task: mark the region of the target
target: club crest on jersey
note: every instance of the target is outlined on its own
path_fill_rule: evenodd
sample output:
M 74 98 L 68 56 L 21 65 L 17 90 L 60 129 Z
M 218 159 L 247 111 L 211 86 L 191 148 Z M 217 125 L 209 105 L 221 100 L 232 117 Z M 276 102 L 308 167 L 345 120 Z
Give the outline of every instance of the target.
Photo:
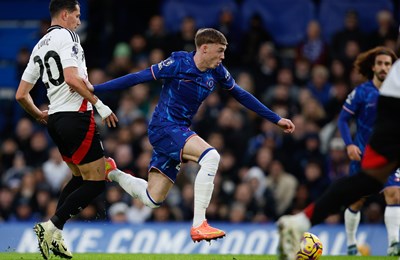
M 215 85 L 215 81 L 212 79 L 208 79 L 206 83 L 207 87 L 210 89 L 212 89 Z
M 163 67 L 167 67 L 171 65 L 174 61 L 172 58 L 169 58 L 163 61 L 158 64 L 158 68 L 160 71 Z
M 75 43 L 72 48 L 71 58 L 72 57 L 73 57 L 77 59 L 78 59 L 78 56 L 77 55 L 79 51 L 78 45 L 79 44 Z

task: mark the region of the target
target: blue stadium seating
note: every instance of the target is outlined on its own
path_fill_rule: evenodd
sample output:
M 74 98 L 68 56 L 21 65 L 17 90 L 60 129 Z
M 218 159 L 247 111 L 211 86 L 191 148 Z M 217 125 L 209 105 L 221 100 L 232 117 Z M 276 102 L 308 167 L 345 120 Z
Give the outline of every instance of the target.
M 212 27 L 219 23 L 218 22 L 219 15 L 223 9 L 227 9 L 231 10 L 234 14 L 238 15 L 238 9 L 237 5 L 234 0 L 202 0 L 204 1 L 196 0 L 171 0 L 169 1 L 165 1 L 161 9 L 165 20 L 165 24 L 168 31 L 173 32 L 179 31 L 182 20 L 186 17 L 190 16 L 194 18 L 196 22 L 196 26 L 199 28 L 204 27 Z
M 36 43 L 38 39 L 38 33 L 39 27 L 16 27 L 12 26 L 10 27 L 0 27 L 0 41 L 2 45 L 0 49 L 0 60 L 15 60 L 18 52 L 20 48 L 24 46 L 30 49 L 32 49 Z
M 0 64 L 0 88 L 7 87 L 14 88 L 16 89 L 18 85 L 19 82 L 17 78 L 16 68 L 17 67 L 12 64 Z
M 49 10 L 49 0 L 10 0 L 8 1 L 0 0 L 0 20 L 35 20 L 50 19 Z M 81 19 L 85 20 L 87 16 L 87 0 L 80 0 L 81 12 Z
M 298 44 L 305 36 L 306 28 L 308 23 L 315 18 L 315 6 L 311 0 L 247 0 L 243 2 L 242 9 L 242 21 L 243 29 L 247 29 L 251 18 L 254 14 L 258 14 L 262 17 L 266 30 L 271 34 L 278 45 L 291 46 Z
M 322 0 L 320 5 L 319 16 L 319 20 L 321 24 L 322 29 L 324 38 L 328 41 L 330 41 L 333 34 L 339 30 L 343 29 L 345 15 L 348 10 L 354 10 L 358 13 L 359 19 L 359 23 L 361 30 L 367 32 L 371 31 L 377 27 L 376 20 L 376 15 L 381 9 L 386 9 L 392 12 L 393 10 L 393 4 L 391 0 Z

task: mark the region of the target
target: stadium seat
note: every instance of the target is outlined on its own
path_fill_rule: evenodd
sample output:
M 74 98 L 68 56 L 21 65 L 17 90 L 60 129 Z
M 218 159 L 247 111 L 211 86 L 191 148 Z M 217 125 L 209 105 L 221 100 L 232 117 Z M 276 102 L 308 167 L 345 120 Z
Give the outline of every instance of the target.
M 204 27 L 212 27 L 218 24 L 219 15 L 223 9 L 227 9 L 231 10 L 234 14 L 238 15 L 238 9 L 237 5 L 234 0 L 203 0 L 205 1 L 195 0 L 190 1 L 188 0 L 171 0 L 165 2 L 161 8 L 167 30 L 171 32 L 176 32 L 180 30 L 181 23 L 184 18 L 189 16 L 194 18 L 196 22 L 196 26 L 199 28 Z
M 254 14 L 258 14 L 262 17 L 266 30 L 271 34 L 278 45 L 287 46 L 293 46 L 297 44 L 305 37 L 307 23 L 315 18 L 315 6 L 311 0 L 248 0 L 243 2 L 242 9 L 242 19 L 243 30 L 247 29 L 251 18 Z
M 14 63 L 6 64 L 0 64 L 0 89 L 7 88 L 17 88 L 18 84 L 16 69 L 16 67 Z M 3 95 L 1 91 L 0 92 L 0 99 L 2 99 Z
M 325 40 L 330 41 L 333 34 L 340 30 L 344 27 L 344 19 L 347 11 L 352 10 L 357 11 L 359 18 L 359 25 L 361 29 L 365 32 L 370 32 L 377 27 L 376 19 L 376 15 L 380 10 L 385 9 L 393 12 L 393 4 L 391 0 L 322 0 L 320 5 L 319 18 L 321 25 L 322 30 Z
M 35 20 L 50 19 L 49 10 L 49 0 L 13 0 L 11 1 L 0 1 L 0 20 Z M 81 19 L 85 20 L 87 16 L 87 0 L 80 0 L 81 14 Z
M 27 47 L 28 49 L 32 49 L 36 43 L 38 39 L 38 32 L 39 28 L 34 26 L 30 27 L 21 27 L 12 25 L 8 27 L 0 27 L 0 41 L 2 44 L 2 48 L 0 48 L 0 60 L 15 61 L 17 54 L 21 47 Z

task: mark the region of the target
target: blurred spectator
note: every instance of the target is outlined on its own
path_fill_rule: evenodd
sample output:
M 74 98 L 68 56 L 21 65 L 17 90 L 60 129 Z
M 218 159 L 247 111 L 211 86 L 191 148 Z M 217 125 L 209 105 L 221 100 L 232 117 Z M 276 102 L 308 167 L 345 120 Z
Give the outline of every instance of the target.
M 17 142 L 19 149 L 25 154 L 28 150 L 29 152 L 30 144 L 30 140 L 32 136 L 34 131 L 34 127 L 32 122 L 27 118 L 23 118 L 18 121 L 16 128 L 15 135 L 15 139 Z
M 219 15 L 219 20 L 217 24 L 213 27 L 223 33 L 227 39 L 229 45 L 225 52 L 225 57 L 224 64 L 229 67 L 236 67 L 240 65 L 240 54 L 239 56 L 241 50 L 240 45 L 242 34 L 238 20 L 237 16 L 228 8 L 224 8 Z
M 266 187 L 271 190 L 275 200 L 276 206 L 276 212 L 277 216 L 280 216 L 286 212 L 291 204 L 295 196 L 295 192 L 297 188 L 298 182 L 292 174 L 285 172 L 284 168 L 281 162 L 277 160 L 273 160 L 271 164 L 269 174 L 266 179 Z
M 167 33 L 165 29 L 164 18 L 159 15 L 155 15 L 150 18 L 148 25 L 148 27 L 145 33 L 145 37 L 147 44 L 148 51 L 149 50 L 156 49 L 160 49 L 164 52 L 168 52 L 168 47 L 167 45 L 168 41 L 168 37 Z
M 130 47 L 127 43 L 121 42 L 116 45 L 114 49 L 113 55 L 113 59 L 112 60 L 107 67 L 107 73 L 113 78 L 119 77 L 128 74 L 132 68 L 131 55 L 131 51 Z
M 294 66 L 294 83 L 300 87 L 305 87 L 309 81 L 310 80 L 311 70 L 311 65 L 309 61 L 307 59 L 303 58 L 300 58 L 296 60 Z
M 9 187 L 5 186 L 0 186 L 0 222 L 8 221 L 9 218 L 13 211 L 13 207 L 14 195 L 12 191 Z
M 176 217 L 171 210 L 170 206 L 166 203 L 163 203 L 160 207 L 156 208 L 152 211 L 152 215 L 150 219 L 151 221 L 160 222 L 167 222 L 176 220 Z
M 11 215 L 8 220 L 10 222 L 36 222 L 40 220 L 40 215 L 35 212 L 33 212 L 33 210 L 30 204 L 30 200 L 27 198 L 22 197 L 18 199 L 15 207 L 15 211 Z
M 229 221 L 231 223 L 241 223 L 248 222 L 247 216 L 246 215 L 247 211 L 246 207 L 243 203 L 239 202 L 235 202 L 230 205 Z
M 339 114 L 344 103 L 350 91 L 350 88 L 347 82 L 343 80 L 337 80 L 332 85 L 330 98 L 326 106 L 326 121 L 328 122 L 335 119 Z
M 317 65 L 312 68 L 311 76 L 311 80 L 308 82 L 307 86 L 314 98 L 316 98 L 321 105 L 326 106 L 329 100 L 331 92 L 331 84 L 329 81 L 329 72 L 327 68 L 325 66 L 321 65 Z
M 393 16 L 393 14 L 388 10 L 382 10 L 377 13 L 377 14 L 376 18 L 378 26 L 378 28 L 370 34 L 368 38 L 369 48 L 373 48 L 377 46 L 383 46 L 387 40 L 390 40 L 395 42 L 397 38 L 398 32 Z
M 49 153 L 50 155 L 47 161 L 43 165 L 43 171 L 46 182 L 50 185 L 53 194 L 57 194 L 61 190 L 63 185 L 68 181 L 72 174 L 70 169 L 67 164 L 63 161 L 60 153 L 59 152 L 57 147 L 52 147 Z
M 123 202 L 118 202 L 110 206 L 108 213 L 111 222 L 115 224 L 116 223 L 120 224 L 124 223 L 128 223 L 128 216 L 127 218 L 128 208 L 129 208 L 127 204 Z
M 4 177 L 2 176 L 5 170 L 11 168 L 13 164 L 13 161 L 18 149 L 17 143 L 11 138 L 6 138 L 2 143 L 0 153 L 0 178 Z
M 28 172 L 32 170 L 31 168 L 26 165 L 26 162 L 24 156 L 21 152 L 17 152 L 14 158 L 13 157 L 13 162 L 12 167 L 11 167 L 7 169 L 2 177 L 2 182 L 3 184 L 8 186 L 14 190 L 18 190 L 20 186 L 23 176 Z
M 134 155 L 133 155 L 131 146 L 127 144 L 120 144 L 115 152 L 114 157 L 115 160 L 120 170 L 128 173 L 132 173 L 134 168 L 135 168 L 134 163 Z
M 345 144 L 342 138 L 340 137 L 334 137 L 330 142 L 330 148 L 328 152 L 328 176 L 332 182 L 333 181 L 334 181 L 349 174 L 349 162 L 348 158 Z
M 311 200 L 314 201 L 323 194 L 324 191 L 328 188 L 329 184 L 329 180 L 325 174 L 324 170 L 323 169 L 323 165 L 318 161 L 309 161 L 306 165 L 304 171 L 305 179 L 304 183 L 307 187 L 309 191 L 309 195 Z
M 41 131 L 36 131 L 32 136 L 30 141 L 30 145 L 29 149 L 26 153 L 26 161 L 27 165 L 34 167 L 37 167 L 43 165 L 43 163 L 47 160 L 49 156 L 48 146 L 48 141 L 47 137 L 45 133 Z
M 167 55 L 170 55 L 170 53 L 176 51 L 181 51 L 179 50 L 190 52 L 195 50 L 196 49 L 193 41 L 196 31 L 197 28 L 195 19 L 193 17 L 187 16 L 182 20 L 179 32 L 178 32 L 174 34 L 170 35 L 168 42 L 169 44 L 168 48 Z
M 134 34 L 131 38 L 129 43 L 130 49 L 130 56 L 134 66 L 136 67 L 143 61 L 147 62 L 148 54 L 147 42 L 145 37 L 141 34 Z M 145 67 L 147 67 L 146 64 Z
M 258 54 L 256 60 L 251 65 L 247 65 L 251 68 L 255 66 L 254 70 L 256 86 L 256 93 L 261 93 L 265 91 L 270 85 L 276 84 L 277 71 L 279 67 L 278 60 L 273 43 L 269 42 L 265 42 L 260 44 L 260 46 L 258 50 Z
M 132 201 L 132 205 L 128 208 L 127 215 L 127 219 L 129 223 L 138 224 L 146 222 L 151 216 L 152 212 L 152 209 L 146 206 L 138 199 L 133 198 Z
M 259 211 L 260 210 L 257 205 L 257 201 L 255 199 L 254 194 L 254 190 L 252 190 L 250 183 L 245 182 L 237 185 L 236 189 L 234 193 L 233 201 L 231 202 L 231 206 L 235 203 L 241 203 L 246 209 L 246 214 L 244 220 L 247 221 L 251 221 L 256 215 Z
M 33 197 L 34 199 L 33 204 L 33 208 L 35 212 L 36 212 L 42 217 L 46 215 L 47 208 L 52 198 L 52 191 L 50 186 L 46 183 L 39 183 L 36 187 L 35 193 Z
M 297 58 L 304 58 L 308 60 L 312 64 L 326 64 L 329 58 L 328 46 L 322 38 L 320 24 L 315 20 L 309 22 L 307 28 L 306 39 L 297 46 Z
M 182 188 L 182 198 L 178 206 L 180 210 L 182 213 L 183 220 L 188 221 L 192 220 L 194 212 L 194 207 L 193 203 L 194 199 L 194 185 L 190 182 L 191 183 L 186 183 Z
M 294 171 L 293 174 L 301 181 L 306 178 L 305 173 L 307 165 L 311 162 L 316 162 L 322 165 L 325 163 L 325 157 L 320 151 L 320 142 L 319 135 L 315 132 L 308 132 L 304 137 L 304 142 L 305 146 L 303 150 L 297 150 L 293 157 L 293 163 L 294 165 L 292 169 Z
M 257 60 L 257 52 L 263 43 L 268 41 L 272 41 L 272 37 L 269 33 L 264 27 L 262 17 L 258 14 L 254 14 L 251 18 L 249 22 L 249 27 L 244 33 L 242 38 L 242 42 L 241 53 L 243 65 L 246 66 L 250 65 L 251 67 Z
M 346 14 L 344 21 L 344 28 L 335 33 L 332 38 L 331 50 L 332 52 L 332 58 L 337 58 L 342 59 L 345 57 L 345 53 L 346 47 L 349 41 L 353 41 L 357 42 L 359 46 L 362 46 L 361 49 L 366 49 L 365 43 L 366 35 L 360 31 L 359 26 L 359 18 L 357 12 L 353 10 L 349 10 Z
M 335 83 L 333 82 L 342 81 L 348 81 L 349 75 L 350 74 L 349 71 L 347 71 L 342 61 L 341 60 L 336 58 L 331 61 L 329 69 L 330 69 L 330 74 L 329 81 Z

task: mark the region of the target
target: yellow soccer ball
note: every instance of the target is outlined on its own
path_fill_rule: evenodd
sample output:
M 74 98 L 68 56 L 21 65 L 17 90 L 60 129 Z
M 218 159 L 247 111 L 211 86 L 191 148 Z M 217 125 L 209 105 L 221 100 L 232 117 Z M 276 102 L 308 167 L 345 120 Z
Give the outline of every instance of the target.
M 297 260 L 318 260 L 321 256 L 323 252 L 323 247 L 322 243 L 319 238 L 315 235 L 311 233 L 307 232 L 305 232 L 300 242 L 300 250 L 297 252 L 296 257 Z

